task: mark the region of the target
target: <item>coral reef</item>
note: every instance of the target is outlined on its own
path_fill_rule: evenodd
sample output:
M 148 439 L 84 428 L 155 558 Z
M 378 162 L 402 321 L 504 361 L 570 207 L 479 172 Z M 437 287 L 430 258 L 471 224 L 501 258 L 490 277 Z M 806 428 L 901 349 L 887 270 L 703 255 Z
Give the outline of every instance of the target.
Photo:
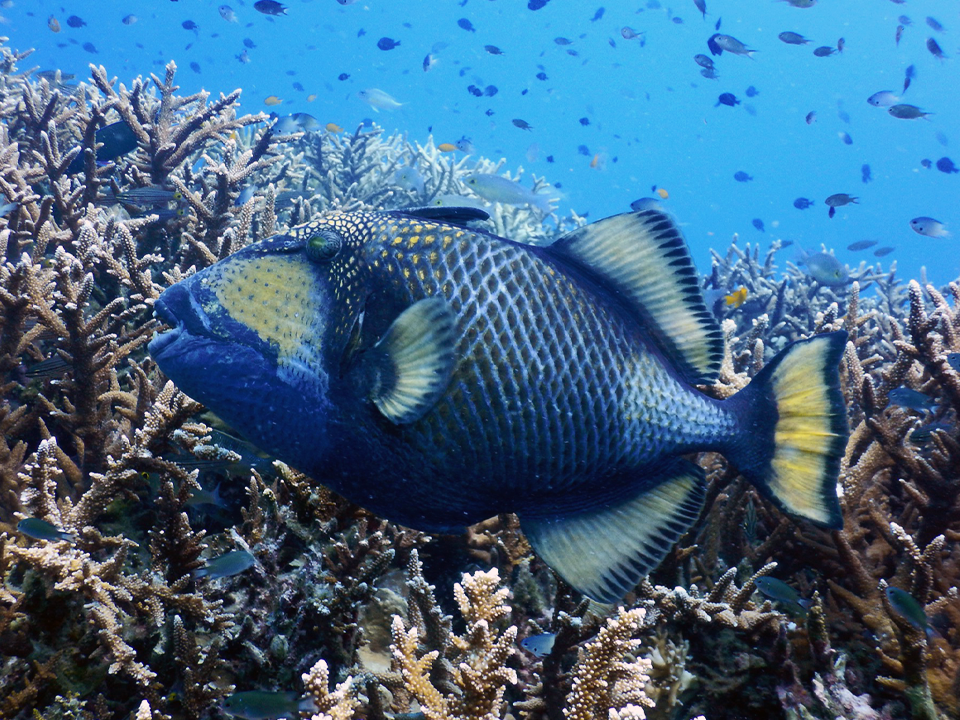
M 781 272 L 779 240 L 765 253 L 734 241 L 702 280 L 707 293 L 746 288 L 746 303 L 717 305 L 728 348 L 719 383 L 703 391 L 725 398 L 744 386 L 774 352 L 798 338 L 842 328 L 850 334 L 841 370 L 851 430 L 840 481 L 845 526 L 830 533 L 788 518 L 760 498 L 718 454 L 702 454 L 709 484 L 705 513 L 659 568 L 617 607 L 600 606 L 579 596 L 532 554 L 513 515 L 497 516 L 458 536 L 433 537 L 384 522 L 281 463 L 260 457 L 160 374 L 144 348 L 158 325 L 151 308 L 162 289 L 242 247 L 332 208 L 390 208 L 479 201 L 462 180 L 471 171 L 503 173 L 504 161 L 459 157 L 368 125 L 351 132 L 273 133 L 264 116 L 238 114 L 238 94 L 179 96 L 173 62 L 158 76 L 120 84 L 98 66 L 78 86 L 17 68 L 28 55 L 0 46 L 0 309 L 0 646 L 0 717 L 163 720 L 225 717 L 223 699 L 246 690 L 295 692 L 309 701 L 304 717 L 382 720 L 419 712 L 428 718 L 811 718 L 948 718 L 960 713 L 960 425 L 960 282 L 944 288 L 897 280 L 895 267 L 861 264 L 844 286 L 824 286 L 790 261 Z M 584 220 L 487 202 L 490 232 L 542 244 Z M 203 577 L 198 568 L 234 549 L 253 559 L 244 572 Z M 778 578 L 792 585 L 802 602 L 764 597 L 761 578 Z M 17 527 L 24 518 L 44 520 L 53 534 L 38 538 Z M 550 637 L 549 652 L 528 652 L 537 637 Z

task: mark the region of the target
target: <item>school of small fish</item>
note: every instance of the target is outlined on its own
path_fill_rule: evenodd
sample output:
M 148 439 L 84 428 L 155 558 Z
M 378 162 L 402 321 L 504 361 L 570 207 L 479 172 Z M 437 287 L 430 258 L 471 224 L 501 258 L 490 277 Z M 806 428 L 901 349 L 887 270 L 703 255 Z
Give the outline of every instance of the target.
M 441 63 L 446 67 L 456 66 L 467 95 L 485 106 L 486 120 L 501 133 L 520 131 L 538 137 L 525 152 L 529 163 L 554 162 L 556 153 L 543 153 L 545 128 L 534 104 L 527 112 L 499 115 L 493 99 L 502 97 L 504 85 L 487 82 L 482 76 L 491 73 L 507 84 L 504 64 L 524 50 L 470 11 L 468 0 L 459 0 L 462 15 L 449 20 L 449 35 L 426 44 L 414 33 L 416 22 L 399 20 L 371 31 L 362 25 L 355 31 L 357 50 L 371 61 L 432 74 Z M 707 0 L 693 0 L 686 8 L 693 13 L 694 31 L 702 34 L 702 51 L 692 56 L 701 78 L 722 84 L 726 64 L 736 64 L 737 77 L 751 77 L 744 60 L 783 66 L 799 53 L 810 53 L 828 66 L 839 61 L 845 50 L 862 51 L 849 29 L 842 36 L 813 32 L 805 20 L 821 10 L 816 0 L 782 0 L 789 9 L 779 18 L 782 24 L 772 40 L 743 26 L 724 26 L 718 7 Z M 658 0 L 644 0 L 639 8 L 626 13 L 622 8 L 593 8 L 577 30 L 550 31 L 538 63 L 516 79 L 526 83 L 506 91 L 522 98 L 542 94 L 536 85 L 543 82 L 548 98 L 563 81 L 564 74 L 557 64 L 564 55 L 588 63 L 589 42 L 599 40 L 616 52 L 648 52 L 657 41 L 657 24 L 662 16 L 673 26 L 685 26 L 692 18 L 683 18 L 683 8 L 667 8 Z M 916 22 L 904 13 L 893 19 L 892 46 L 908 53 L 901 84 L 884 80 L 888 88 L 863 93 L 868 105 L 886 113 L 888 124 L 903 121 L 938 122 L 936 96 L 927 95 L 916 70 L 924 52 L 943 66 L 950 61 L 950 23 L 930 16 Z M 185 7 L 179 25 L 192 39 L 185 51 L 206 42 L 207 38 L 233 38 L 237 45 L 228 56 L 243 65 L 256 62 L 260 52 L 258 33 L 289 32 L 294 22 L 314 22 L 303 9 L 273 0 L 258 0 L 249 6 L 242 3 L 222 4 L 205 13 Z M 308 93 L 305 80 L 290 80 L 290 87 L 265 87 L 259 97 L 265 107 L 279 111 L 271 115 L 273 134 L 340 132 L 341 125 L 310 118 L 307 124 L 300 120 L 303 102 L 313 102 L 323 92 Z M 390 83 L 385 75 L 374 84 L 360 80 L 365 61 L 344 61 L 335 81 L 350 85 L 346 99 L 374 113 L 397 112 L 419 104 L 410 87 Z M 621 158 L 613 148 L 623 144 L 620 136 L 605 140 L 596 134 L 603 125 L 589 108 L 576 122 L 586 135 L 571 145 L 583 167 L 602 172 L 614 168 Z M 722 88 L 712 95 L 711 105 L 721 113 L 756 115 L 763 110 L 762 84 Z M 99 53 L 93 39 L 83 42 L 71 34 L 101 28 L 99 22 L 60 10 L 46 16 L 48 31 L 68 40 L 57 45 L 76 44 L 89 53 Z M 943 219 L 904 217 L 902 227 L 930 239 L 946 238 L 953 208 L 919 208 Z M 828 217 L 855 221 L 858 215 L 841 209 L 861 202 L 849 194 L 837 192 L 820 195 L 820 199 L 797 198 L 792 205 L 801 211 L 822 200 L 828 205 Z M 758 190 L 775 178 L 746 163 L 732 175 L 736 183 L 750 183 Z M 463 197 L 490 202 L 518 202 L 489 197 L 517 198 L 517 190 L 464 188 Z M 950 156 L 919 160 L 921 169 L 935 169 L 948 176 L 960 173 Z M 436 145 L 441 152 L 476 154 L 473 144 L 465 135 L 462 141 L 442 138 Z M 351 8 L 357 0 L 337 0 L 336 22 L 363 19 Z M 861 154 L 859 135 L 842 126 L 834 132 L 842 144 Z M 745 217 L 757 230 L 781 232 L 779 218 Z M 208 55 L 182 63 L 201 77 L 217 59 Z M 861 164 L 861 184 L 873 183 L 880 157 Z M 129 13 L 118 17 L 123 26 L 144 26 L 156 19 Z M 806 125 L 816 125 L 825 108 L 801 108 Z M 397 181 L 417 198 L 419 183 L 400 172 Z M 837 101 L 837 118 L 849 126 L 852 114 Z M 549 0 L 529 0 L 525 10 L 535 12 L 547 7 Z M 455 54 L 453 48 L 466 40 L 475 46 L 476 52 Z M 546 211 L 542 197 L 522 200 Z M 321 45 L 308 44 L 305 53 L 320 51 Z M 949 140 L 941 130 L 936 139 L 944 146 Z M 865 190 L 863 204 L 876 202 Z M 325 90 L 336 92 L 333 84 L 325 81 Z M 638 95 L 650 100 L 649 89 Z M 299 73 L 293 68 L 285 74 L 293 77 Z M 778 213 L 775 206 L 763 212 Z M 516 75 L 516 65 L 506 72 Z M 440 86 L 447 93 L 455 88 Z M 878 115 L 873 122 L 884 123 Z

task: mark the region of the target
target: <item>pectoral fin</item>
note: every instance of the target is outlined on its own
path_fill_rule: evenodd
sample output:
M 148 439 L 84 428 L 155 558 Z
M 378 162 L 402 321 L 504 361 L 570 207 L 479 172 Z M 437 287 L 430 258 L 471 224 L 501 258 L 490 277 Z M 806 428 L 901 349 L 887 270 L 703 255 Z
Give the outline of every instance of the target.
M 373 347 L 365 360 L 372 372 L 371 398 L 383 415 L 396 424 L 406 424 L 418 420 L 433 406 L 446 390 L 455 365 L 455 313 L 442 298 L 429 298 L 414 303 L 396 318 L 380 341 Z
M 591 509 L 574 515 L 546 518 L 520 518 L 523 531 L 537 554 L 567 582 L 585 595 L 599 602 L 616 603 L 645 576 L 659 564 L 682 534 L 696 521 L 704 501 L 705 487 L 703 470 L 690 462 L 677 459 L 664 469 L 662 481 L 618 505 Z

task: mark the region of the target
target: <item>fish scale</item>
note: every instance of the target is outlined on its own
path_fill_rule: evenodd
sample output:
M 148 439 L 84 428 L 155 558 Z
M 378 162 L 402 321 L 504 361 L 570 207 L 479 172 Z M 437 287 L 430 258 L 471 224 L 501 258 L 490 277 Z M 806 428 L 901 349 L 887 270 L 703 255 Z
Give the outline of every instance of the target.
M 510 244 L 482 233 L 400 219 L 380 229 L 375 242 L 366 245 L 367 264 L 374 269 L 375 284 L 392 287 L 396 296 L 385 307 L 406 306 L 420 298 L 444 295 L 459 315 L 459 363 L 449 393 L 438 403 L 448 407 L 403 430 L 400 443 L 421 448 L 431 466 L 435 447 L 469 447 L 471 472 L 453 480 L 454 488 L 465 492 L 482 478 L 487 486 L 528 506 L 580 487 L 597 474 L 612 476 L 639 469 L 662 453 L 727 432 L 733 420 L 707 397 L 687 391 L 662 362 L 655 361 L 644 345 L 636 324 L 627 322 L 617 307 L 530 246 Z M 442 249 L 431 264 L 428 255 L 417 252 L 432 233 Z M 528 364 L 521 351 L 543 360 L 539 367 Z M 543 478 L 550 478 L 550 490 L 543 488 Z M 525 408 L 518 416 L 516 403 Z M 436 518 L 445 508 L 435 508 Z
M 709 450 L 722 452 L 760 492 L 784 510 L 834 529 L 843 523 L 835 488 L 847 432 L 837 369 L 847 338 L 842 331 L 807 339 L 786 347 L 739 393 L 721 402 L 700 392 L 695 385 L 715 383 L 723 356 L 723 337 L 699 290 L 699 279 L 676 223 L 658 209 L 638 210 L 575 229 L 545 248 L 521 244 L 461 225 L 488 216 L 478 208 L 428 208 L 390 212 L 334 212 L 239 251 L 163 291 L 153 309 L 170 329 L 150 342 L 156 363 L 184 392 L 200 400 L 254 444 L 373 512 L 423 531 L 453 531 L 500 513 L 515 512 L 533 549 L 570 584 L 593 599 L 614 602 L 656 566 L 699 514 L 706 497 L 705 472 L 682 455 Z

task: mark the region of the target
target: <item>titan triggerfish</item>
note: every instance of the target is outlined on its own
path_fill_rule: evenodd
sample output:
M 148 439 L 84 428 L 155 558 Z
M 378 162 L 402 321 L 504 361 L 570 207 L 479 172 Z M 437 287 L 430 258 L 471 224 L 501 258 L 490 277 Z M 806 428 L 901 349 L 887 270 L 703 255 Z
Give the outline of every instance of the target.
M 610 217 L 572 231 L 545 247 L 526 245 L 471 228 L 466 223 L 488 217 L 481 209 L 433 207 L 391 212 L 332 212 L 239 251 L 168 288 L 155 303 L 156 316 L 171 328 L 151 341 L 150 350 L 163 373 L 257 446 L 368 509 L 400 524 L 431 532 L 451 532 L 500 513 L 515 513 L 534 550 L 567 582 L 594 600 L 615 602 L 661 561 L 702 510 L 706 486 L 703 470 L 686 456 L 701 451 L 720 451 L 776 507 L 825 527 L 842 526 L 836 483 L 848 431 L 837 368 L 847 338 L 843 332 L 817 335 L 784 348 L 742 391 L 721 402 L 696 389 L 716 382 L 723 355 L 723 336 L 700 291 L 696 271 L 680 230 L 662 210 L 650 209 Z

